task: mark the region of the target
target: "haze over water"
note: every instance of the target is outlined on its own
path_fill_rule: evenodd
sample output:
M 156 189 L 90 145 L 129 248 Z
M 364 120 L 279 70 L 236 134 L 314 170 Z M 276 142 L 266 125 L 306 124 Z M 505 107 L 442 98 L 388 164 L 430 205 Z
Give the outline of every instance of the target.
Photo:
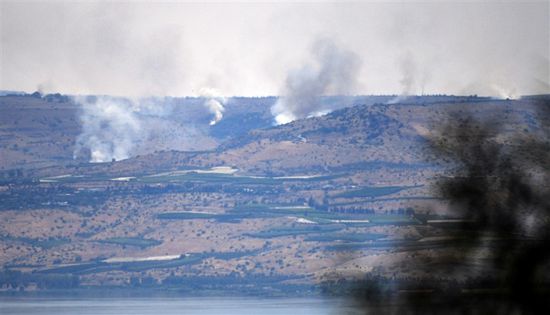
M 96 315 L 113 314 L 122 315 L 175 314 L 198 315 L 245 315 L 249 314 L 278 315 L 294 314 L 307 315 L 317 315 L 342 314 L 347 308 L 348 314 L 351 309 L 338 302 L 325 299 L 305 298 L 288 299 L 238 298 L 112 298 L 60 298 L 0 297 L 0 313 L 4 315 L 40 315 L 69 314 Z

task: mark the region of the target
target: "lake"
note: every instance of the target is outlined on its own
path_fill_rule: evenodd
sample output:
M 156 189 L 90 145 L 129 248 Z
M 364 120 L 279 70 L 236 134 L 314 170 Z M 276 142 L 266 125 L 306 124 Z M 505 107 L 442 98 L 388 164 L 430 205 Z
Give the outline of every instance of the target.
M 4 315 L 27 314 L 31 315 L 86 314 L 101 315 L 105 314 L 130 315 L 166 314 L 213 315 L 245 315 L 249 314 L 274 315 L 320 315 L 353 314 L 353 309 L 341 301 L 316 298 L 187 298 L 105 298 L 83 298 L 77 297 L 73 298 L 27 297 L 5 297 L 0 297 L 0 314 Z

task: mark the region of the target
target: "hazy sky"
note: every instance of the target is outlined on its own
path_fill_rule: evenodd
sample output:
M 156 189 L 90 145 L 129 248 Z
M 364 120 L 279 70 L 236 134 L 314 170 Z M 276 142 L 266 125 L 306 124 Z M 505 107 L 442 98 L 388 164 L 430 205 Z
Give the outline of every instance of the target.
M 550 17 L 548 0 L 533 3 L 517 2 L 413 2 L 386 2 L 382 1 L 351 3 L 208 3 L 132 1 L 76 1 L 70 2 L 48 1 L 2 1 L 0 8 L 1 45 L 0 58 L 0 89 L 85 94 L 138 95 L 197 95 L 202 88 L 216 89 L 223 95 L 277 95 L 283 93 L 288 74 L 312 63 L 312 44 L 320 40 L 328 41 L 360 58 L 354 89 L 346 92 L 359 94 L 440 93 L 498 95 L 502 96 L 550 92 L 549 63 Z

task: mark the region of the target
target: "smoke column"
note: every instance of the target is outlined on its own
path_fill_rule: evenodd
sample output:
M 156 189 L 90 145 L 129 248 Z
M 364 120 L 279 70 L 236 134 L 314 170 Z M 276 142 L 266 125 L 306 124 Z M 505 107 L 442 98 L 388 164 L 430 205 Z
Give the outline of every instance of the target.
M 78 136 L 74 153 L 74 158 L 77 158 L 83 154 L 85 150 L 89 150 L 90 162 L 94 163 L 103 162 L 109 162 L 113 160 L 118 160 L 127 159 L 136 146 L 136 141 L 140 136 L 142 132 L 142 125 L 135 112 L 135 106 L 131 101 L 107 97 L 78 97 L 73 100 L 81 106 L 81 113 L 80 118 L 82 125 L 82 133 Z
M 402 95 L 408 96 L 414 87 L 415 83 L 415 74 L 417 70 L 416 65 L 412 58 L 410 52 L 401 62 L 400 67 L 403 76 L 400 82 L 403 87 Z
M 291 122 L 297 119 L 321 115 L 331 111 L 331 108 L 323 108 L 319 100 L 322 95 L 341 95 L 348 94 L 353 91 L 357 85 L 357 79 L 361 64 L 360 58 L 353 52 L 339 48 L 333 42 L 326 40 L 319 40 L 311 46 L 311 55 L 313 63 L 291 71 L 287 76 L 281 97 L 270 110 L 277 124 L 283 124 Z
M 214 116 L 212 119 L 209 123 L 210 126 L 214 125 L 220 121 L 223 117 L 224 108 L 223 106 L 218 100 L 214 99 L 209 99 L 209 100 L 205 102 L 205 104 L 209 110 Z
M 419 64 L 411 52 L 407 52 L 398 62 L 398 68 L 401 74 L 401 78 L 399 82 L 401 86 L 401 91 L 399 95 L 387 102 L 389 104 L 393 104 L 401 102 L 407 99 L 410 95 L 417 94 L 419 89 L 422 95 L 424 92 L 425 86 L 430 77 L 428 69 L 425 65 Z
M 204 105 L 208 110 L 214 116 L 208 124 L 212 126 L 216 124 L 223 118 L 225 98 L 219 96 L 216 90 L 209 88 L 201 88 L 199 93 L 201 97 L 207 98 Z
M 198 119 L 196 115 L 189 111 L 185 111 L 186 106 L 176 107 L 176 103 L 170 98 L 152 98 L 132 99 L 102 96 L 98 97 L 89 96 L 87 97 L 76 97 L 72 100 L 80 106 L 80 119 L 82 127 L 82 132 L 77 138 L 73 155 L 74 159 L 84 159 L 93 163 L 110 162 L 114 160 L 123 160 L 141 154 L 147 154 L 159 150 L 202 150 L 211 148 L 215 146 L 215 142 L 209 138 L 205 127 L 197 123 Z M 224 107 L 220 108 L 215 99 L 208 103 L 214 111 L 215 116 L 210 124 L 216 123 L 220 119 Z

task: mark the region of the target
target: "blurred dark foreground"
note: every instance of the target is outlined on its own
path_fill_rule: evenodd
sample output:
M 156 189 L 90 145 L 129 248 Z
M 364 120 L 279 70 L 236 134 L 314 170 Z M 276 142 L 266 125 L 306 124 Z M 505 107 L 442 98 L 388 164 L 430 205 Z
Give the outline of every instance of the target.
M 448 121 L 434 123 L 427 139 L 429 153 L 436 163 L 449 163 L 451 171 L 434 180 L 433 194 L 446 200 L 455 218 L 460 219 L 460 223 L 447 228 L 447 232 L 455 236 L 446 252 L 422 251 L 407 263 L 411 269 L 422 271 L 424 276 L 390 275 L 374 272 L 367 273 L 360 281 L 337 280 L 325 283 L 324 290 L 329 295 L 346 295 L 352 298 L 364 314 L 550 314 L 550 98 L 542 97 L 531 100 L 528 108 L 521 108 L 521 115 L 529 115 L 533 124 L 529 127 L 514 125 L 509 112 L 496 112 L 490 117 L 477 117 L 466 109 L 448 114 Z M 428 265 L 422 263 L 428 255 L 432 263 Z

